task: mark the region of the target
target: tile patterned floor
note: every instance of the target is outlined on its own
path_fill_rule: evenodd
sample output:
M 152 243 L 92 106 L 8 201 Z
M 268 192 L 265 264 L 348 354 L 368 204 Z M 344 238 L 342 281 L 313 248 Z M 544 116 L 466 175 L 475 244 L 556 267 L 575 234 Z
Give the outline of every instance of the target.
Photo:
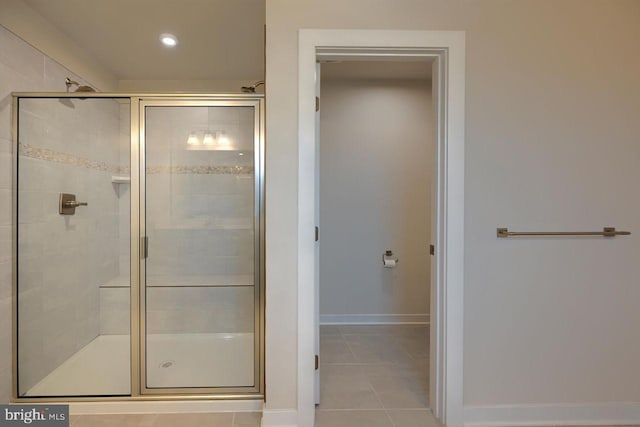
M 321 402 L 316 411 L 316 427 L 433 427 L 437 425 L 428 408 L 428 376 L 429 366 L 428 355 L 429 345 L 428 328 L 424 326 L 321 326 L 320 353 Z
M 70 427 L 200 427 L 204 426 L 209 427 L 260 427 L 261 413 L 248 413 L 221 413 L 167 414 L 135 415 L 93 415 L 71 416 Z
M 316 410 L 316 427 L 438 427 L 428 408 L 428 380 L 429 366 L 428 355 L 429 345 L 428 328 L 421 326 L 321 326 L 321 403 Z M 209 414 L 107 415 L 71 416 L 71 427 L 260 427 L 261 413 L 215 413 Z

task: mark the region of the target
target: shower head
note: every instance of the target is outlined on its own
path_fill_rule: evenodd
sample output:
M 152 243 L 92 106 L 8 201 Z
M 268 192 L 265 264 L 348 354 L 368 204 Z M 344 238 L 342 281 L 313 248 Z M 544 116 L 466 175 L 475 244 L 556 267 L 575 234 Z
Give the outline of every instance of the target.
M 75 86 L 77 87 L 75 91 L 73 92 L 96 92 L 96 90 L 95 89 L 91 87 L 86 85 L 82 85 L 78 82 L 74 81 L 67 77 L 65 80 L 65 84 L 67 88 L 67 92 L 69 92 L 71 86 Z
M 241 87 L 241 91 L 244 93 L 256 93 L 256 88 L 261 85 L 263 85 L 266 83 L 263 81 L 259 81 L 254 84 L 250 86 L 245 86 Z

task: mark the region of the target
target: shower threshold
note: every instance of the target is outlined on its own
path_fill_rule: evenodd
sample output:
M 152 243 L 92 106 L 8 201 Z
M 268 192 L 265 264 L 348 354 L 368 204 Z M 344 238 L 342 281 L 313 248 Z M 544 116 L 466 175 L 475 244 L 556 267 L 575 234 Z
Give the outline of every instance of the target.
M 254 333 L 186 333 L 184 334 L 153 334 L 147 336 L 147 379 L 149 388 L 229 387 L 252 386 L 254 379 Z M 131 394 L 130 375 L 130 335 L 100 335 L 70 357 L 30 389 L 22 397 L 57 396 L 119 395 L 126 396 Z

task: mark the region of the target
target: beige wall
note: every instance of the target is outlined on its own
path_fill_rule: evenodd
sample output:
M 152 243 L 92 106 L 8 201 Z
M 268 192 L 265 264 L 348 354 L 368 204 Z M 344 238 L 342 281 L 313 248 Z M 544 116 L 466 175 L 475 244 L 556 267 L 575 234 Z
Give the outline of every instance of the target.
M 117 91 L 128 92 L 174 92 L 197 93 L 240 93 L 243 86 L 252 86 L 257 80 L 119 80 Z M 263 93 L 264 86 L 259 86 L 256 91 L 258 93 Z
M 638 278 L 640 274 L 640 202 L 636 185 L 640 179 L 640 123 L 640 54 L 640 3 L 636 1 L 505 1 L 489 0 L 467 1 L 404 0 L 354 1 L 269 0 L 267 7 L 267 175 L 267 301 L 278 301 L 277 310 L 267 307 L 267 408 L 274 409 L 296 408 L 296 326 L 297 174 L 297 40 L 299 28 L 451 30 L 466 30 L 466 53 L 465 280 L 464 401 L 466 406 L 574 402 L 640 401 L 639 381 L 640 339 L 636 326 L 640 320 Z M 634 236 L 612 240 L 588 239 L 496 240 L 496 226 L 535 230 L 596 229 L 608 225 L 632 230 Z
M 429 308 L 429 286 L 430 200 L 433 141 L 431 105 L 431 80 L 335 78 L 322 78 L 320 121 L 320 242 L 320 322 L 397 321 L 426 321 Z M 381 259 L 385 249 L 393 250 L 400 261 L 395 268 L 384 268 Z M 353 65 L 348 63 L 322 65 L 322 73 L 349 70 Z M 388 63 L 380 62 L 367 67 L 384 70 Z

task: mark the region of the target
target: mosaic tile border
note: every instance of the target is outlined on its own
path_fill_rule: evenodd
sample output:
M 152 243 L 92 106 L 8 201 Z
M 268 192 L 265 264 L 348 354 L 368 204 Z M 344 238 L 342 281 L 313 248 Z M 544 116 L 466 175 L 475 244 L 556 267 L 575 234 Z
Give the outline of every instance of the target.
M 105 162 L 92 160 L 90 159 L 61 152 L 45 148 L 36 147 L 23 143 L 19 143 L 19 155 L 22 156 L 50 162 L 75 166 L 118 174 L 124 172 L 120 166 L 116 165 L 112 165 Z
M 200 165 L 198 166 L 150 166 L 146 168 L 147 174 L 160 174 L 164 173 L 169 174 L 213 174 L 236 175 L 249 175 L 254 173 L 254 166 L 242 166 L 238 165 L 230 166 L 222 166 Z
M 19 155 L 30 158 L 56 163 L 69 165 L 102 171 L 120 175 L 129 174 L 130 169 L 129 166 L 122 166 L 94 160 L 45 148 L 35 147 L 28 144 L 19 143 Z M 147 174 L 198 174 L 245 175 L 250 175 L 254 173 L 254 167 L 246 165 L 200 165 L 196 166 L 150 166 L 146 168 Z

